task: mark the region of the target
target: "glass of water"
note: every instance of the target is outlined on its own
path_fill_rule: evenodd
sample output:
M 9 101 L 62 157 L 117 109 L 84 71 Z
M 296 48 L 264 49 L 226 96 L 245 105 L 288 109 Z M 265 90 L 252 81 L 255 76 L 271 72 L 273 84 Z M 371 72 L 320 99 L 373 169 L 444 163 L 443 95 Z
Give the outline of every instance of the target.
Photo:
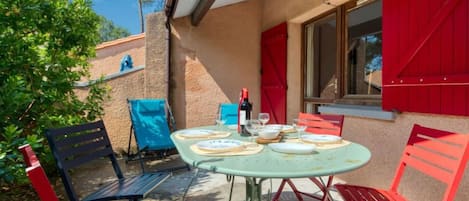
M 306 130 L 307 126 L 307 121 L 304 119 L 293 119 L 293 126 L 296 130 L 298 134 L 298 138 L 300 138 L 303 132 Z
M 218 129 L 223 130 L 224 126 L 224 125 L 226 122 L 226 120 L 222 119 L 216 119 L 216 124 Z
M 247 130 L 250 134 L 251 137 L 250 137 L 252 141 L 255 141 L 256 136 L 257 138 L 258 132 L 262 129 L 261 126 L 261 122 L 258 120 L 247 120 L 245 125 Z

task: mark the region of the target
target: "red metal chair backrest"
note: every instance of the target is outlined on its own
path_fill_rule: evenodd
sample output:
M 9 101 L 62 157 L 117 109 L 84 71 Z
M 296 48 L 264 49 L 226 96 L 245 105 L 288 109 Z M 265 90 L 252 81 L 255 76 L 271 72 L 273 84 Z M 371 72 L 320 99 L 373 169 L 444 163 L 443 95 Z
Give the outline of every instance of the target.
M 59 201 L 49 181 L 34 152 L 29 144 L 25 144 L 27 145 L 20 146 L 18 149 L 22 152 L 23 156 L 25 162 L 27 167 L 26 172 L 30 180 L 33 187 L 36 191 L 38 193 L 39 197 L 42 201 Z
M 317 114 L 299 113 L 298 119 L 306 119 L 307 121 L 306 120 L 307 127 L 305 131 L 317 134 L 328 134 L 332 135 L 341 136 L 342 134 L 342 128 L 344 119 L 344 115 L 335 115 Z
M 443 200 L 453 200 L 458 188 L 461 179 L 464 173 L 465 167 L 469 158 L 469 134 L 462 134 L 439 130 L 425 127 L 415 124 L 413 128 L 407 144 L 396 172 L 395 176 L 391 185 L 391 191 L 396 192 L 401 178 L 406 167 L 412 167 L 448 185 L 447 186 Z

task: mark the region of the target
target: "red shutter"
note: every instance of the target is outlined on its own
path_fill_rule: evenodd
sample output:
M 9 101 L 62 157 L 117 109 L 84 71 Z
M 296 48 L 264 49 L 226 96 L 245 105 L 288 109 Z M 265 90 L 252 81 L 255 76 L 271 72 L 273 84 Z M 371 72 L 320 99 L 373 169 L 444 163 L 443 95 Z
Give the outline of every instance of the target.
M 261 42 L 262 43 L 261 50 L 261 58 L 262 62 L 261 66 L 261 112 L 265 112 L 270 113 L 271 118 L 270 123 L 286 123 L 286 89 L 287 91 L 286 76 L 287 42 L 287 23 L 282 23 L 262 33 Z
M 469 96 L 469 0 L 434 0 L 428 1 L 418 0 L 383 0 L 383 109 L 388 110 L 459 115 L 469 116 L 469 108 L 467 104 Z

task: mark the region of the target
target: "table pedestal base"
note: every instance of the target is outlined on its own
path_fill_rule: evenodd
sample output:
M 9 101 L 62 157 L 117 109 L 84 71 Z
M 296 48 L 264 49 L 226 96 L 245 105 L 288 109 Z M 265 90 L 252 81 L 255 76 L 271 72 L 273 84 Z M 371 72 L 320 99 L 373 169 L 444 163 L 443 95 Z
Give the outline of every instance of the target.
M 262 191 L 262 182 L 267 179 L 265 178 L 246 177 L 245 176 L 246 182 L 246 201 L 261 201 Z

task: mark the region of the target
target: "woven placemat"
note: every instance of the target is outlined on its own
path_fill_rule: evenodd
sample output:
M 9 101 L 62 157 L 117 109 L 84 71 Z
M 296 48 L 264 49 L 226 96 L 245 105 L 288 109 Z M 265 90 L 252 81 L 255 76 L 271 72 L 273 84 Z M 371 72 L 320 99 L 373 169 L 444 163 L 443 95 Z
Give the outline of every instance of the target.
M 351 142 L 346 140 L 341 140 L 340 142 L 334 143 L 323 144 L 319 143 L 312 143 L 303 141 L 299 139 L 287 139 L 286 142 L 290 142 L 306 144 L 313 144 L 315 145 L 317 149 L 324 149 L 322 150 L 328 149 L 332 149 L 341 147 L 346 146 L 350 144 L 351 144 Z
M 191 137 L 182 136 L 181 134 L 183 134 L 183 130 L 182 132 L 174 134 L 177 139 L 184 140 L 191 140 L 208 139 L 212 139 L 225 138 L 230 136 L 231 134 L 231 132 L 225 131 L 214 131 L 209 135 L 205 136 Z
M 194 144 L 190 146 L 191 150 L 195 152 L 196 154 L 208 156 L 230 156 L 249 155 L 256 154 L 262 151 L 265 145 L 261 145 L 256 143 L 245 143 L 242 145 L 244 145 L 242 149 L 239 149 L 231 151 L 223 152 L 219 152 L 207 151 L 199 149 L 196 144 Z

